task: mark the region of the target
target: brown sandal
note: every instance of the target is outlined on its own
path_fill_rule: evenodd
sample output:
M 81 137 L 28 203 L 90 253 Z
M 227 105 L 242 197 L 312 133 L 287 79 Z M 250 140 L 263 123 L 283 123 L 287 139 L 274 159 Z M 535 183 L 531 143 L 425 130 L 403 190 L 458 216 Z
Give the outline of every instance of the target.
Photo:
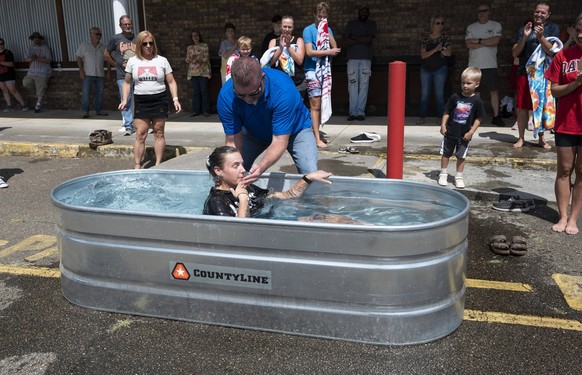
M 510 245 L 510 251 L 511 255 L 518 256 L 522 256 L 526 254 L 527 252 L 527 239 L 521 236 L 514 236 Z
M 492 252 L 496 254 L 503 255 L 509 255 L 510 253 L 510 247 L 508 242 L 505 236 L 503 235 L 498 235 L 491 237 L 489 245 Z

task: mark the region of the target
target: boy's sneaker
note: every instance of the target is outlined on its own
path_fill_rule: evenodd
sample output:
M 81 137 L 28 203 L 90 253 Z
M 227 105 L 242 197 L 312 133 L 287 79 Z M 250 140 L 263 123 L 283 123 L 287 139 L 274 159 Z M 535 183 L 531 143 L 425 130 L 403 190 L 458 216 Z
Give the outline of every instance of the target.
M 14 108 L 11 106 L 7 106 L 9 107 L 5 108 L 3 112 L 7 113 L 14 112 Z
M 122 135 L 127 136 L 129 136 L 133 134 L 134 132 L 134 130 L 129 128 L 124 128 L 124 134 Z
M 22 112 L 28 112 L 29 110 L 30 109 L 26 106 L 25 106 L 23 107 L 22 108 Z
M 441 186 L 447 186 L 448 182 L 448 174 L 446 173 L 440 173 L 439 175 L 438 184 Z
M 36 104 L 35 107 L 35 113 L 40 113 L 42 109 L 41 110 L 41 106 L 40 104 Z
M 455 179 L 455 184 L 456 188 L 461 189 L 465 188 L 465 184 L 462 176 L 456 176 Z
M 504 127 L 505 125 L 504 121 L 503 120 L 500 115 L 493 117 L 492 121 L 491 123 L 497 126 Z
M 9 186 L 0 175 L 0 188 L 7 188 Z
M 520 199 L 519 195 L 518 197 L 511 197 L 508 199 L 497 202 L 492 205 L 493 209 L 501 211 L 510 212 L 526 212 L 534 208 L 535 208 L 535 204 L 533 200 L 529 199 L 529 200 Z

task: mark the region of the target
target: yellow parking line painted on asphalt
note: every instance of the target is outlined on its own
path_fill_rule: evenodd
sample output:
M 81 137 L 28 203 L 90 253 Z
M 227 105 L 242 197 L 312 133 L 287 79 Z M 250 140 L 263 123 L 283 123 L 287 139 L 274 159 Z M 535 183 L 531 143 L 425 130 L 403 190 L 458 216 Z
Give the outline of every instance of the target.
M 467 279 L 466 281 L 468 287 L 473 288 L 493 289 L 500 290 L 522 292 L 533 292 L 533 287 L 529 284 L 510 282 L 497 281 L 474 279 Z
M 582 276 L 575 276 L 560 274 L 553 274 L 552 277 L 558 285 L 563 294 L 565 299 L 567 303 L 571 308 L 575 310 L 582 311 Z
M 51 278 L 60 278 L 60 273 L 59 269 L 55 268 L 39 267 L 21 267 L 13 265 L 0 265 L 0 274 L 2 273 L 23 276 L 33 276 Z
M 582 323 L 576 320 L 572 320 L 535 316 L 513 314 L 497 312 L 490 312 L 475 310 L 471 310 L 465 309 L 464 314 L 464 320 L 492 323 L 512 324 L 517 325 L 523 325 L 537 327 L 569 330 L 578 331 L 582 331 Z
M 13 253 L 18 252 L 27 251 L 44 250 L 50 247 L 54 247 L 57 241 L 55 236 L 43 235 L 33 235 L 18 243 L 6 249 L 0 251 L 0 258 L 5 257 Z
M 8 243 L 10 242 L 6 240 L 0 240 L 0 246 L 3 246 L 7 244 Z
M 56 247 L 49 248 L 40 252 L 34 254 L 25 258 L 26 261 L 31 262 L 35 262 L 43 258 L 51 256 L 58 256 L 58 247 L 54 246 Z

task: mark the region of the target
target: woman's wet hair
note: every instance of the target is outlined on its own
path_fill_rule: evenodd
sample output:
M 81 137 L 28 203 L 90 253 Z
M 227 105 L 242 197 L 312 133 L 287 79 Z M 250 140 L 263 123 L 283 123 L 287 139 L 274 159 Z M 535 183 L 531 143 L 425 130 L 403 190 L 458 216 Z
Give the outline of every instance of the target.
M 221 169 L 224 167 L 224 163 L 225 155 L 230 154 L 237 153 L 239 152 L 237 148 L 229 146 L 222 146 L 214 149 L 214 150 L 208 157 L 206 161 L 206 166 L 208 170 L 213 177 L 217 177 L 213 167 L 217 167 Z

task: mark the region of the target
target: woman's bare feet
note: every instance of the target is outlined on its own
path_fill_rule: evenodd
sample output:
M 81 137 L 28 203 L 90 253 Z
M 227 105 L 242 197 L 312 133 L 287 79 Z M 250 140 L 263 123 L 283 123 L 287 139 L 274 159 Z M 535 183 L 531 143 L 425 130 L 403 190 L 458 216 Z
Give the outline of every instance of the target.
M 579 233 L 579 230 L 575 222 L 571 224 L 569 224 L 565 227 L 565 231 L 564 232 L 569 235 L 575 235 Z
M 562 233 L 565 231 L 567 224 L 567 220 L 560 220 L 560 221 L 552 226 L 552 230 L 555 232 Z
M 524 140 L 522 139 L 518 139 L 518 141 L 512 146 L 515 148 L 521 148 L 524 144 Z

